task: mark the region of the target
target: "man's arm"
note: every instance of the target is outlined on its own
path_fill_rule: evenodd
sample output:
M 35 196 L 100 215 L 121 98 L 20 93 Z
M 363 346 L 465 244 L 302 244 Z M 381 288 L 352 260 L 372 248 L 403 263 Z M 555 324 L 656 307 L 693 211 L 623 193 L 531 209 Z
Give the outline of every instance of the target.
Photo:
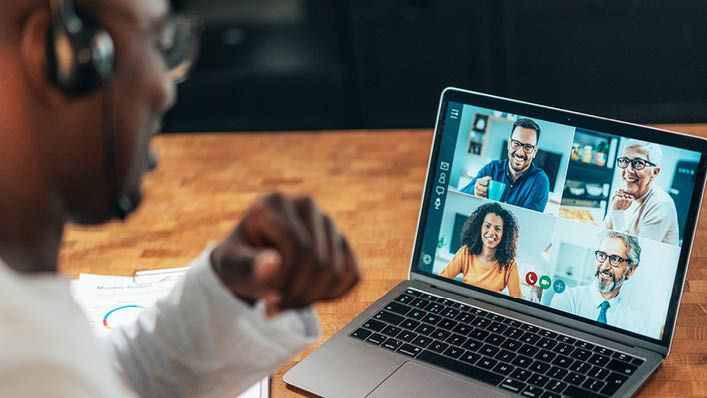
M 529 193 L 525 200 L 519 205 L 524 208 L 544 212 L 546 206 L 549 198 L 549 180 L 547 176 L 543 171 L 538 176 L 534 178 L 534 181 Z
M 257 200 L 230 235 L 212 250 L 207 250 L 194 263 L 182 283 L 178 284 L 168 297 L 142 313 L 133 326 L 113 332 L 111 348 L 127 379 L 136 391 L 143 396 L 228 396 L 237 394 L 283 365 L 293 354 L 312 343 L 319 333 L 316 317 L 309 307 L 313 302 L 338 298 L 350 290 L 359 279 L 357 263 L 345 237 L 340 234 L 330 218 L 321 212 L 310 198 L 288 198 L 280 194 L 271 194 Z
M 135 324 L 114 330 L 109 338 L 109 351 L 126 381 L 139 396 L 165 396 L 176 397 L 207 396 L 235 396 L 285 364 L 289 358 L 315 341 L 320 333 L 316 316 L 311 309 L 286 311 L 272 319 L 265 316 L 262 302 L 253 306 L 237 298 L 223 285 L 214 272 L 209 261 L 211 247 L 190 264 L 190 271 L 168 296 L 143 312 Z

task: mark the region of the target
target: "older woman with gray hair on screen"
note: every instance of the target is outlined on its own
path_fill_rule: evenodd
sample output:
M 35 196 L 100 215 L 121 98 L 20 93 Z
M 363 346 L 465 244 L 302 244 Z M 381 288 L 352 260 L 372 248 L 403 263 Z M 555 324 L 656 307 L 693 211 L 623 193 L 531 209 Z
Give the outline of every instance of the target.
M 612 196 L 608 212 L 604 220 L 604 226 L 608 229 L 643 237 L 678 246 L 679 232 L 676 208 L 673 200 L 663 189 L 653 183 L 661 170 L 662 149 L 657 144 L 631 139 L 624 146 L 621 154 L 617 159 L 617 166 L 620 171 L 623 187 L 615 192 Z

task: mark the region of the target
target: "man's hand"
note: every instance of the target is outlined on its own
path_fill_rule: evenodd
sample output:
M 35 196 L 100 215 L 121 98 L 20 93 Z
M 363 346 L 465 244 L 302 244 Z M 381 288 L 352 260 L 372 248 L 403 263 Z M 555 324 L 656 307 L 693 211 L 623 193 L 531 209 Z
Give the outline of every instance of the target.
M 271 316 L 283 310 L 306 307 L 316 301 L 337 299 L 348 292 L 358 281 L 360 277 L 356 259 L 345 237 L 341 235 L 330 218 L 321 212 L 310 197 L 288 198 L 281 194 L 273 193 L 260 198 L 254 203 L 234 230 L 212 253 L 211 262 L 214 269 L 226 286 L 236 295 L 246 300 L 264 299 L 266 303 L 266 312 Z
M 611 206 L 612 210 L 620 211 L 621 210 L 625 210 L 629 208 L 635 199 L 635 195 L 628 193 L 621 189 L 619 189 L 613 194 L 611 201 Z
M 480 197 L 488 197 L 488 186 L 490 179 L 491 181 L 491 176 L 487 176 L 477 179 L 477 180 L 474 186 L 474 195 Z

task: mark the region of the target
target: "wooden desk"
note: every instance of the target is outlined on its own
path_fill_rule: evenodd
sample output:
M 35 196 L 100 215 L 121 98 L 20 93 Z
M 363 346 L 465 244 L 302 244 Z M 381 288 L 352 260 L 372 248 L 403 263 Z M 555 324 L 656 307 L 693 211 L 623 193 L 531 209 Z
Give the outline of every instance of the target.
M 349 237 L 358 254 L 363 271 L 363 281 L 350 295 L 341 301 L 317 305 L 316 309 L 322 319 L 324 339 L 330 337 L 356 315 L 401 280 L 406 279 L 432 137 L 431 130 L 401 131 L 196 135 L 166 135 L 157 137 L 153 144 L 161 157 L 160 168 L 146 178 L 144 185 L 145 201 L 139 210 L 124 224 L 116 223 L 93 228 L 68 227 L 60 259 L 60 272 L 74 278 L 81 272 L 128 275 L 137 270 L 183 266 L 196 256 L 209 241 L 216 240 L 227 234 L 256 196 L 264 191 L 276 189 L 291 194 L 309 194 L 317 198 L 321 207 L 334 216 L 340 227 Z M 641 393 L 640 397 L 670 397 L 707 396 L 707 227 L 704 221 L 698 231 L 671 354 L 662 368 Z M 298 356 L 272 378 L 272 397 L 299 397 L 307 394 L 289 389 L 282 380 L 282 375 L 312 350 L 308 350 Z M 707 125 L 663 127 L 707 137 Z

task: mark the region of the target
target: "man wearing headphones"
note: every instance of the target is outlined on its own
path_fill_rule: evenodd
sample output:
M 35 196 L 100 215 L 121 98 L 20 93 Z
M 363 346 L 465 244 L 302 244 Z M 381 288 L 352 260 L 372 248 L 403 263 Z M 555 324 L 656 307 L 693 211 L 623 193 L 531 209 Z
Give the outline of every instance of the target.
M 316 301 L 340 298 L 358 282 L 358 267 L 350 247 L 329 218 L 319 210 L 310 198 L 289 198 L 279 194 L 266 195 L 255 202 L 229 236 L 194 260 L 186 277 L 165 300 L 144 311 L 134 325 L 113 331 L 103 350 L 91 334 L 84 317 L 70 296 L 68 282 L 55 274 L 64 223 L 97 224 L 126 216 L 140 204 L 140 178 L 156 163 L 148 148 L 149 138 L 158 132 L 163 114 L 175 102 L 175 84 L 184 78 L 194 51 L 193 23 L 170 15 L 166 0 L 78 0 L 75 6 L 71 0 L 0 0 L 0 101 L 3 111 L 0 117 L 0 220 L 0 352 L 0 396 L 122 397 L 127 395 L 156 396 L 234 396 L 277 368 L 318 337 L 318 322 L 309 305 Z

